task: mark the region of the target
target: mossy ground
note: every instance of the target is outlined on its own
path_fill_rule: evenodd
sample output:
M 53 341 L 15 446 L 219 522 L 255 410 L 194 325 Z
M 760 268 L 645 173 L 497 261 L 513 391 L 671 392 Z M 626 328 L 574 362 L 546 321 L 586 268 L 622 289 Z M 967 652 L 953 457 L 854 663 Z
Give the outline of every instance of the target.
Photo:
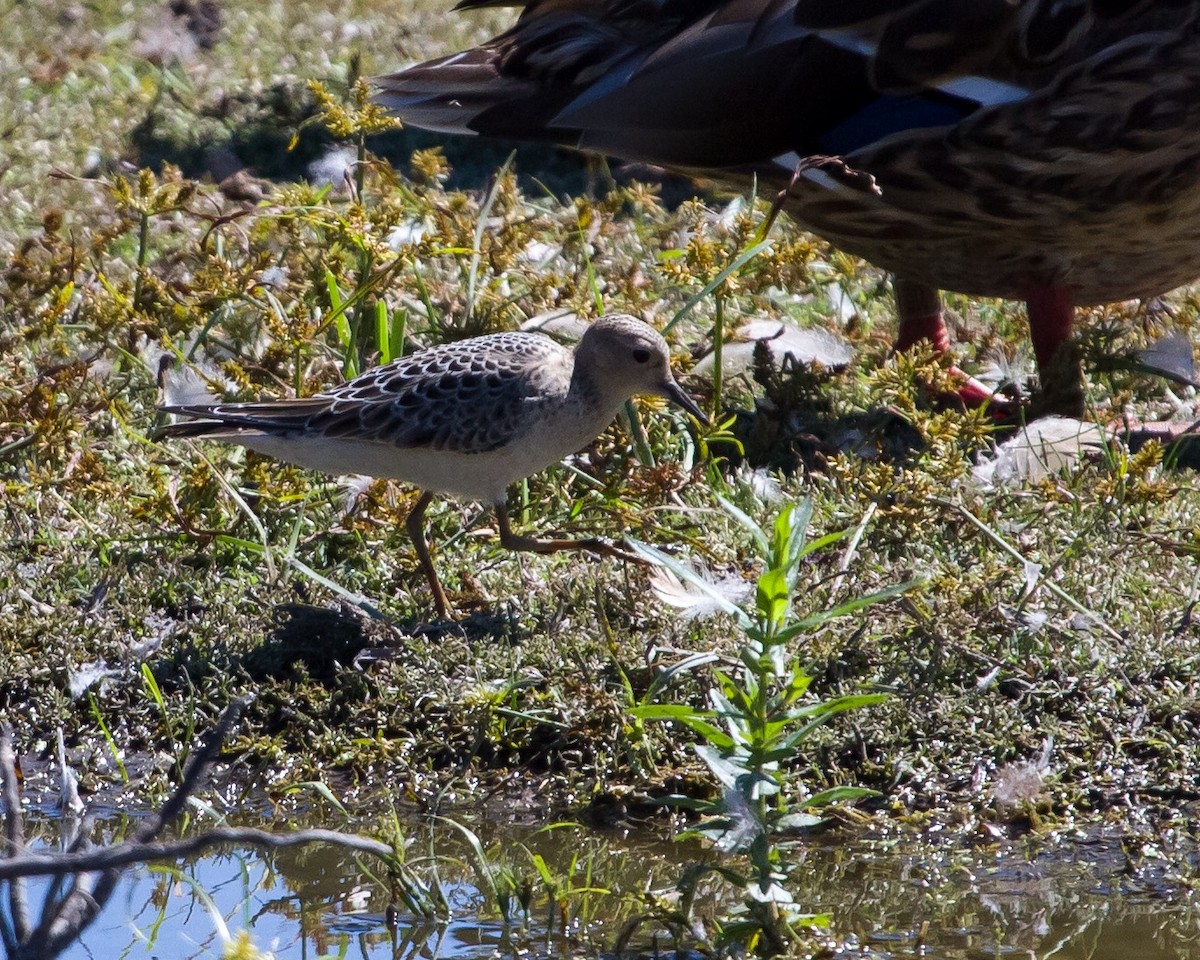
M 237 398 L 314 392 L 380 355 L 376 317 L 413 347 L 508 328 L 547 311 L 631 311 L 661 326 L 751 241 L 766 206 L 723 199 L 664 204 L 657 186 L 612 182 L 567 155 L 534 151 L 493 181 L 505 153 L 429 152 L 433 139 L 372 141 L 397 163 L 371 162 L 361 197 L 295 180 L 325 147 L 308 78 L 345 97 L 351 80 L 488 35 L 508 13 L 448 17 L 440 3 L 363 2 L 334 17 L 321 3 L 222 5 L 224 23 L 209 50 L 153 3 L 67 8 L 48 2 L 5 4 L 0 62 L 0 364 L 0 475 L 4 529 L 0 550 L 0 707 L 27 751 L 45 751 L 60 726 L 84 764 L 91 789 L 122 782 L 111 752 L 179 755 L 233 696 L 256 696 L 236 749 L 240 765 L 272 788 L 319 777 L 371 795 L 431 796 L 450 782 L 470 796 L 502 786 L 560 806 L 704 787 L 681 730 L 631 721 L 627 710 L 660 671 L 694 650 L 732 656 L 740 638 L 726 619 L 683 619 L 654 597 L 645 569 L 577 556 L 516 557 L 499 548 L 475 506 L 440 500 L 428 518 L 436 562 L 463 621 L 431 624 L 429 598 L 402 525 L 416 495 L 392 483 L 341 484 L 228 447 L 152 442 L 161 358 Z M 1047 757 L 1046 782 L 1019 809 L 1048 822 L 1172 815 L 1200 795 L 1199 493 L 1194 473 L 1162 469 L 1154 449 L 1099 457 L 1031 485 L 991 491 L 970 483 L 971 458 L 987 447 L 987 417 L 934 409 L 925 380 L 937 366 L 888 357 L 892 306 L 882 274 L 781 222 L 771 247 L 717 290 L 727 326 L 763 315 L 838 331 L 858 352 L 840 374 L 759 372 L 773 403 L 748 376 L 727 384 L 721 411 L 736 412 L 748 455 L 651 404 L 640 407 L 655 465 L 646 465 L 620 423 L 566 467 L 532 478 L 510 501 L 525 528 L 577 535 L 635 536 L 744 580 L 755 575 L 744 533 L 717 504 L 718 492 L 766 523 L 782 499 L 813 498 L 818 533 L 865 525 L 853 552 L 841 545 L 812 563 L 806 600 L 814 609 L 916 577 L 925 584 L 906 598 L 823 628 L 806 652 L 821 695 L 867 688 L 894 694 L 884 706 L 834 722 L 795 763 L 814 789 L 843 782 L 877 787 L 884 811 L 962 822 L 997 813 L 992 790 L 1004 765 Z M 964 365 L 1028 352 L 1016 305 L 951 297 Z M 1184 292 L 1154 310 L 1130 304 L 1093 311 L 1082 324 L 1093 353 L 1137 346 L 1170 322 L 1191 327 L 1196 303 Z M 1127 407 L 1149 419 L 1172 411 L 1161 382 L 1093 369 L 1089 398 L 1102 418 Z M 683 355 L 707 341 L 717 308 L 708 296 L 670 334 Z M 278 181 L 252 184 L 263 201 L 211 182 L 233 156 Z M 579 185 L 574 195 L 537 186 L 547 156 Z M 704 700 L 703 670 L 671 687 L 669 697 Z M 855 452 L 838 452 L 830 424 L 865 434 Z M 894 431 L 920 445 L 897 456 Z M 757 466 L 780 466 L 764 492 Z

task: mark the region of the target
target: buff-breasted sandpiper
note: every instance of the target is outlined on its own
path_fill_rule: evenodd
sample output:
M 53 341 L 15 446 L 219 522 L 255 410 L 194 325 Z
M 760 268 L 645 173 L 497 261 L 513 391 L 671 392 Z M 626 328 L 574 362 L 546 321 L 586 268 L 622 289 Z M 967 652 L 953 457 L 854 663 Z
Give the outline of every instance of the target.
M 219 439 L 330 474 L 358 474 L 397 479 L 423 490 L 405 523 L 439 616 L 447 616 L 449 605 L 431 559 L 423 530 L 423 517 L 434 493 L 446 493 L 494 505 L 501 544 L 510 549 L 543 553 L 580 549 L 612 557 L 625 554 L 603 539 L 539 540 L 513 533 L 506 507 L 507 487 L 583 448 L 601 433 L 627 399 L 640 394 L 668 398 L 702 421 L 702 411 L 677 383 L 670 370 L 668 343 L 648 324 L 628 315 L 609 315 L 592 323 L 572 350 L 541 334 L 523 332 L 491 334 L 433 347 L 376 368 L 313 397 L 243 403 L 164 406 L 162 411 L 191 419 L 164 426 L 160 436 Z

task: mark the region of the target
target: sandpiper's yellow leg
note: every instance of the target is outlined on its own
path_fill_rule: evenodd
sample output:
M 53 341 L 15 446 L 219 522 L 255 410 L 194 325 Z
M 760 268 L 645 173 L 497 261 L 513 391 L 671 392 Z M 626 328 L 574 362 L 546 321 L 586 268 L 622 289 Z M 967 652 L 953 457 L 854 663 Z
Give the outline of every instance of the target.
M 445 618 L 449 613 L 449 605 L 430 556 L 423 528 L 425 512 L 433 497 L 433 492 L 425 491 L 420 497 L 406 518 L 406 528 L 414 547 L 422 571 L 426 577 L 432 593 L 435 610 L 438 617 Z

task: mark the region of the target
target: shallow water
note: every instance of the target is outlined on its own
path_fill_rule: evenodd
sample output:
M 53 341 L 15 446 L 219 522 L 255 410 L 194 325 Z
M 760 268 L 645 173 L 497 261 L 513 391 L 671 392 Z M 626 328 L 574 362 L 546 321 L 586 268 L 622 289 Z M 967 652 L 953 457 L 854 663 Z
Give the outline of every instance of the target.
M 514 925 L 500 922 L 493 898 L 482 892 L 475 858 L 458 829 L 416 815 L 402 827 L 409 842 L 406 856 L 411 875 L 442 890 L 453 918 L 446 924 L 431 923 L 401 906 L 393 931 L 385 919 L 393 899 L 380 864 L 331 846 L 219 853 L 180 863 L 129 870 L 106 908 L 64 957 L 182 958 L 220 957 L 226 939 L 246 930 L 258 947 L 280 958 L 355 957 L 361 958 L 595 955 L 613 947 L 620 925 L 637 911 L 636 896 L 644 891 L 669 892 L 684 863 L 708 855 L 695 843 L 670 843 L 650 831 L 595 832 L 579 827 L 512 826 L 483 818 L 468 821 L 487 849 L 494 868 L 506 866 L 533 891 L 528 917 L 514 907 Z M 792 851 L 799 864 L 792 890 L 807 910 L 829 912 L 844 956 L 961 958 L 1010 957 L 1112 960 L 1200 957 L 1200 911 L 1190 885 L 1195 876 L 1195 856 L 1160 858 L 1154 846 L 1134 848 L 1114 835 L 968 844 L 962 840 L 910 835 L 866 838 L 842 831 L 808 842 Z M 56 846 L 60 822 L 31 815 L 26 833 L 40 846 Z M 116 815 L 97 824 L 95 842 L 111 842 L 128 832 L 132 820 Z M 540 882 L 537 856 L 560 889 L 560 904 L 552 907 Z M 711 883 L 699 899 L 701 915 L 717 909 L 722 892 Z M 29 899 L 36 909 L 48 884 L 32 880 Z M 639 945 L 669 951 L 671 941 L 647 935 Z M 626 893 L 626 897 L 593 891 L 598 888 Z

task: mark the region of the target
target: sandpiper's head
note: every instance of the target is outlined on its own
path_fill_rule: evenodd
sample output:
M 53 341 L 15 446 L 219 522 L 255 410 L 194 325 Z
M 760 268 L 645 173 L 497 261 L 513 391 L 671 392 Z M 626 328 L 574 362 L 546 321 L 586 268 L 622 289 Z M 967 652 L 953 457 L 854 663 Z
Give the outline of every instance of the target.
M 632 316 L 616 314 L 599 318 L 587 329 L 576 348 L 575 365 L 577 373 L 587 377 L 591 387 L 621 401 L 636 395 L 655 395 L 671 400 L 702 422 L 708 420 L 696 403 L 675 381 L 670 368 L 668 345 L 663 337 L 649 325 Z

